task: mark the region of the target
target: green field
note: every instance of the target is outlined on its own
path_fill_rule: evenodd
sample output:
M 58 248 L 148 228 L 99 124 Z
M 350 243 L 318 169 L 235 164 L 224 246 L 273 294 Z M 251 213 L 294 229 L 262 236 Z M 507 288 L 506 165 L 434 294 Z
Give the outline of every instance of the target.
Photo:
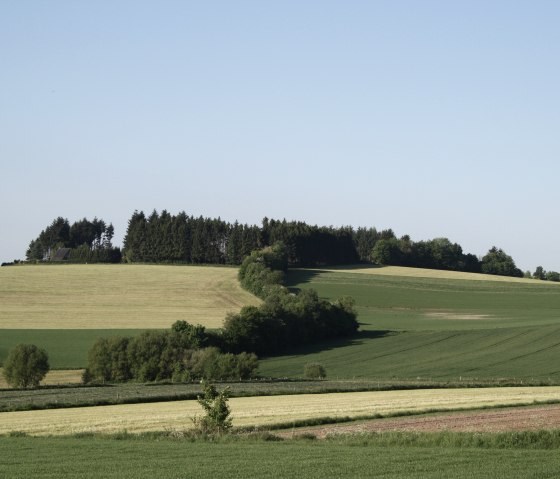
M 324 362 L 330 378 L 356 378 L 390 380 L 462 381 L 473 378 L 484 381 L 503 378 L 559 381 L 560 374 L 560 284 L 539 281 L 407 268 L 351 268 L 292 270 L 287 277 L 291 288 L 315 287 L 322 297 L 331 298 L 347 295 L 355 297 L 362 332 L 353 339 L 328 342 L 261 361 L 262 376 L 281 377 L 301 377 L 304 364 L 311 361 Z M 237 310 L 243 304 L 256 304 L 258 300 L 239 288 L 235 268 L 183 266 L 107 265 L 14 266 L 0 269 L 0 362 L 10 347 L 20 342 L 32 342 L 48 350 L 53 368 L 79 368 L 85 366 L 87 351 L 97 337 L 111 335 L 134 335 L 147 328 L 167 327 L 178 318 L 213 326 L 219 325 L 228 311 Z M 78 318 L 74 328 L 68 328 L 71 317 Z
M 98 478 L 133 479 L 163 477 L 171 479 L 198 478 L 252 478 L 273 477 L 277 478 L 376 477 L 395 479 L 404 477 L 428 479 L 492 478 L 555 478 L 560 474 L 560 458 L 557 447 L 516 445 L 515 436 L 509 448 L 487 446 L 483 438 L 477 435 L 480 447 L 466 447 L 458 445 L 446 445 L 446 435 L 426 436 L 428 446 L 384 444 L 384 436 L 368 438 L 343 438 L 326 441 L 292 440 L 279 442 L 268 442 L 254 439 L 211 442 L 142 438 L 51 438 L 0 437 L 0 476 L 15 479 L 69 477 L 80 479 Z M 405 437 L 396 441 L 407 443 Z
M 473 280 L 463 279 L 466 275 L 444 272 L 445 277 L 415 277 L 410 274 L 425 274 L 425 270 L 401 268 L 401 276 L 382 274 L 383 268 L 365 268 L 358 270 L 296 270 L 289 273 L 288 280 L 291 288 L 315 288 L 322 297 L 333 298 L 344 295 L 352 296 L 356 301 L 362 333 L 354 339 L 329 342 L 318 347 L 302 349 L 286 355 L 261 361 L 261 371 L 264 375 L 292 377 L 301 376 L 305 362 L 318 361 L 325 365 L 330 378 L 420 378 L 430 379 L 493 378 L 560 378 L 560 284 L 535 281 L 487 281 L 493 277 Z

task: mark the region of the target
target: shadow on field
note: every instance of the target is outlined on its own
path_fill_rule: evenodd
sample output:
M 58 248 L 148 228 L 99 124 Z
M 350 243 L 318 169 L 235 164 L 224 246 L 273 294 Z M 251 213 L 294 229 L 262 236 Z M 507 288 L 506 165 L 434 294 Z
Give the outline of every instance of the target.
M 329 267 L 329 270 L 313 269 L 289 269 L 285 279 L 285 286 L 292 292 L 297 292 L 301 289 L 296 286 L 299 285 L 310 283 L 316 278 L 322 275 L 342 270 L 346 272 L 353 270 L 376 269 L 380 269 L 385 268 L 385 266 L 368 264 L 354 264 L 350 265 L 346 265 Z
M 351 337 L 329 340 L 319 343 L 302 346 L 297 347 L 269 357 L 280 357 L 296 355 L 301 355 L 317 353 L 355 345 L 360 345 L 369 340 L 400 334 L 398 331 L 386 330 L 381 330 L 377 331 L 360 331 L 355 335 Z

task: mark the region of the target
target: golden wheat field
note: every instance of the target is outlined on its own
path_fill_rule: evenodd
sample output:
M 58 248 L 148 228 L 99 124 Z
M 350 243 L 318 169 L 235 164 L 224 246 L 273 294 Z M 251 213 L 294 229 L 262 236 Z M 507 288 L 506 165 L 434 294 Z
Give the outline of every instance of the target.
M 175 321 L 182 320 L 212 328 L 221 326 L 227 312 L 237 312 L 243 305 L 258 304 L 258 299 L 241 289 L 237 277 L 237 268 L 196 266 L 127 265 L 38 265 L 0 268 L 0 329 L 120 329 L 167 328 Z
M 329 416 L 334 417 L 373 415 L 377 413 L 386 414 L 409 411 L 421 411 L 434 408 L 448 410 L 503 405 L 527 404 L 537 401 L 560 400 L 560 387 L 505 387 L 501 388 L 445 389 L 319 394 L 259 397 L 231 398 L 230 403 L 235 426 L 261 426 L 298 420 Z M 192 427 L 191 418 L 201 413 L 201 409 L 195 400 L 107 406 L 0 413 L 0 434 L 16 431 L 22 431 L 32 435 L 60 435 L 87 432 L 109 433 L 125 430 L 132 432 L 175 430 L 184 430 Z
M 70 370 L 50 370 L 41 382 L 41 385 L 46 386 L 58 385 L 77 384 L 82 382 L 83 369 L 72 369 Z M 3 375 L 3 369 L 0 367 L 0 389 L 5 388 L 10 388 Z
M 385 266 L 381 267 L 375 266 L 364 266 L 348 267 L 342 266 L 340 267 L 316 268 L 307 269 L 311 270 L 348 273 L 353 273 L 373 275 L 390 276 L 415 277 L 422 278 L 447 279 L 482 281 L 509 282 L 518 283 L 528 283 L 536 285 L 558 285 L 560 288 L 560 283 L 524 278 L 520 278 L 485 274 L 440 270 L 394 266 Z

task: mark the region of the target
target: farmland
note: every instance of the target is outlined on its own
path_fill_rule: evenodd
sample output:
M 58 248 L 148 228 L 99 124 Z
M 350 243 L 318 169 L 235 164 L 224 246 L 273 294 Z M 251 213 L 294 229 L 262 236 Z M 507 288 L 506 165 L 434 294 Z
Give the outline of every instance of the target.
M 362 330 L 356 338 L 326 342 L 261 361 L 261 376 L 301 378 L 304 363 L 318 361 L 326 366 L 330 381 L 232 384 L 231 408 L 235 427 L 268 427 L 382 417 L 374 421 L 325 426 L 319 430 L 348 432 L 359 435 L 318 441 L 292 439 L 274 443 L 236 436 L 212 442 L 181 440 L 181 433 L 192 428 L 191 418 L 202 412 L 193 398 L 200 386 L 172 384 L 150 385 L 137 384 L 0 392 L 2 410 L 25 409 L 0 413 L 0 435 L 26 434 L 39 437 L 0 437 L 0 454 L 8 459 L 0 464 L 0 474 L 9 477 L 174 477 L 219 475 L 225 477 L 274 475 L 280 477 L 371 476 L 371 470 L 386 477 L 416 476 L 421 477 L 555 477 L 560 469 L 560 461 L 545 448 L 559 448 L 560 439 L 541 431 L 523 436 L 480 435 L 486 425 L 509 421 L 511 429 L 555 427 L 558 405 L 534 407 L 534 402 L 560 402 L 560 387 L 451 388 L 455 386 L 488 386 L 494 384 L 559 384 L 560 365 L 556 360 L 560 351 L 560 290 L 558 284 L 392 267 L 325 270 L 294 270 L 288 274 L 288 287 L 296 289 L 314 287 L 325 299 L 348 295 L 355 298 Z M 178 318 L 216 328 L 228 312 L 259 301 L 239 288 L 234 268 L 166 266 L 66 266 L 2 268 L 2 284 L 0 358 L 17 342 L 33 342 L 48 349 L 53 368 L 83 368 L 89 346 L 99 336 L 137 334 L 145 329 L 166 328 Z M 461 421 L 474 424 L 475 435 L 454 435 L 448 432 L 422 433 L 416 431 L 439 431 L 437 423 L 448 429 Z M 75 382 L 81 371 L 52 371 L 46 383 Z M 502 410 L 482 409 L 516 405 L 504 420 Z M 426 411 L 448 411 L 446 418 Z M 298 429 L 290 428 L 286 436 L 292 438 Z M 447 389 L 416 389 L 423 385 Z M 530 410 L 535 424 L 526 421 Z M 395 387 L 403 390 L 371 391 Z M 59 293 L 71 289 L 72 295 Z
M 504 405 L 515 405 L 560 400 L 560 387 L 537 387 L 515 388 L 504 388 L 462 389 L 361 392 L 232 398 L 230 404 L 234 414 L 234 426 L 268 426 L 276 424 L 290 424 L 294 422 L 323 417 L 336 418 L 353 418 L 365 416 L 401 414 L 435 409 L 440 410 L 468 409 Z M 115 433 L 124 430 L 131 432 L 182 430 L 192 427 L 191 418 L 200 413 L 200 407 L 195 400 L 179 401 L 30 411 L 8 412 L 0 413 L 0 434 L 18 431 L 33 435 L 63 435 L 87 432 Z
M 426 381 L 459 381 L 472 378 L 482 381 L 501 378 L 560 381 L 560 285 L 548 282 L 444 271 L 394 267 L 347 267 L 343 268 L 292 270 L 288 276 L 288 285 L 293 288 L 314 287 L 322 297 L 331 298 L 347 295 L 355 298 L 362 332 L 353 339 L 327 342 L 261 361 L 261 375 L 273 377 L 301 377 L 305 362 L 318 361 L 325 365 L 330 378 L 356 378 L 397 381 L 419 378 Z M 1 268 L 0 275 L 0 361 L 7 353 L 8 349 L 19 342 L 34 343 L 48 350 L 52 368 L 84 368 L 88 349 L 98 336 L 135 335 L 145 329 L 166 328 L 176 320 L 182 319 L 212 327 L 219 326 L 228 311 L 236 311 L 244 304 L 255 304 L 259 301 L 238 286 L 235 268 L 221 267 L 121 265 L 61 265 Z
M 183 320 L 211 328 L 220 327 L 227 312 L 239 310 L 244 304 L 256 304 L 257 300 L 253 296 L 241 289 L 236 279 L 237 269 L 228 267 L 140 265 L 53 265 L 0 268 L 0 329 L 52 329 L 56 330 L 75 329 L 126 329 L 169 328 L 174 321 Z
M 322 297 L 331 298 L 346 295 L 355 297 L 362 333 L 355 338 L 345 341 L 334 341 L 317 348 L 307 348 L 261 362 L 261 370 L 264 375 L 297 377 L 306 362 L 317 361 L 325 365 L 330 377 L 381 378 L 429 378 L 433 379 L 486 378 L 559 378 L 560 373 L 560 288 L 558 284 L 531 280 L 489 281 L 489 276 L 467 281 L 469 274 L 405 268 L 388 268 L 394 275 L 380 274 L 384 268 L 338 270 L 297 270 L 290 273 L 288 280 L 292 288 L 314 287 Z
M 166 329 L 179 319 L 211 328 L 220 327 L 227 313 L 238 311 L 244 304 L 257 304 L 259 300 L 239 287 L 236 268 L 202 266 L 121 265 L 51 265 L 0 268 L 0 361 L 5 357 L 9 349 L 19 342 L 32 343 L 45 348 L 49 353 L 52 368 L 79 368 L 85 366 L 88 348 L 100 336 L 133 336 L 146 329 Z
M 560 456 L 548 446 L 515 446 L 515 437 L 511 438 L 509 447 L 487 445 L 483 439 L 493 443 L 493 436 L 476 437 L 480 446 L 466 447 L 460 444 L 447 444 L 450 438 L 446 436 L 421 436 L 429 444 L 417 446 L 406 446 L 406 438 L 391 438 L 379 437 L 350 439 L 344 438 L 321 442 L 305 440 L 270 442 L 255 439 L 208 442 L 190 442 L 173 439 L 162 439 L 121 437 L 117 440 L 109 437 L 77 438 L 46 438 L 0 437 L 0 476 L 17 479 L 57 477 L 137 479 L 159 477 L 175 478 L 198 477 L 215 477 L 232 478 L 243 477 L 312 478 L 337 477 L 382 477 L 386 478 L 419 477 L 431 479 L 486 478 L 490 476 L 496 478 L 557 477 L 560 471 Z

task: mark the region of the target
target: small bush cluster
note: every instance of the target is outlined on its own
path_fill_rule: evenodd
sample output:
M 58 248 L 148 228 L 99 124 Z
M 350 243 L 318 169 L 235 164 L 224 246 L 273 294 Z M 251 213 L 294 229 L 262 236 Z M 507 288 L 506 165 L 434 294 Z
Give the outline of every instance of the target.
M 182 321 L 177 321 L 170 331 L 147 331 L 134 338 L 124 337 L 99 338 L 94 344 L 88 353 L 88 365 L 84 375 L 84 382 L 99 381 L 120 381 L 135 380 L 142 381 L 171 380 L 180 382 L 201 379 L 231 380 L 248 379 L 255 376 L 258 368 L 257 357 L 253 354 L 243 353 L 239 354 L 223 353 L 212 344 L 213 338 L 202 326 L 194 326 Z
M 312 363 L 307 363 L 304 367 L 304 377 L 310 379 L 325 379 L 327 374 L 326 375 L 326 370 L 324 366 L 319 363 L 314 362 Z

